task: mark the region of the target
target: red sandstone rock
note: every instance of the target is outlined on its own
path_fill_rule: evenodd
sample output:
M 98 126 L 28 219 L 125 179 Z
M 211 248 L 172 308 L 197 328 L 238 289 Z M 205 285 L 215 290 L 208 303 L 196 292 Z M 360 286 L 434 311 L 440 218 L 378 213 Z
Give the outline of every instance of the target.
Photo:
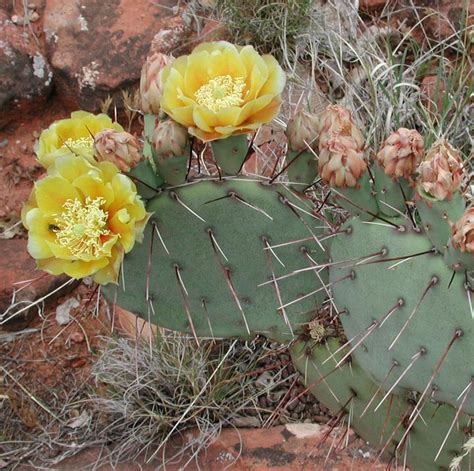
M 188 471 L 204 470 L 209 471 L 221 471 L 225 469 L 232 471 L 318 471 L 322 470 L 341 471 L 385 470 L 387 466 L 384 462 L 375 463 L 376 453 L 367 448 L 363 442 L 350 433 L 349 446 L 342 450 L 330 450 L 333 439 L 333 434 L 323 441 L 328 429 L 328 425 L 308 424 L 292 424 L 268 429 L 223 429 L 217 440 L 204 450 L 194 460 L 188 452 L 166 464 L 166 471 L 176 471 L 184 469 Z M 146 465 L 142 459 L 132 463 L 124 463 L 112 468 L 109 464 L 95 469 L 99 471 L 152 471 L 163 465 L 163 456 L 160 452 L 159 457 Z M 96 462 L 100 450 L 90 449 L 83 452 L 78 455 L 59 464 L 56 469 L 63 471 L 82 469 L 88 464 Z M 183 442 L 190 440 L 197 431 L 193 430 L 182 434 L 181 443 L 177 440 L 171 440 L 165 449 L 164 454 L 168 459 L 176 454 Z M 341 429 L 334 432 L 345 433 Z M 187 463 L 186 469 L 182 467 Z
M 43 26 L 46 38 L 48 55 L 56 76 L 56 85 L 59 93 L 66 102 L 72 106 L 89 109 L 96 109 L 100 101 L 108 95 L 118 94 L 120 90 L 138 83 L 142 65 L 149 51 L 152 40 L 156 33 L 167 28 L 170 22 L 179 22 L 182 26 L 182 18 L 173 17 L 174 0 L 163 0 L 159 2 L 151 2 L 147 0 L 115 0 L 107 2 L 100 0 L 84 0 L 80 2 L 65 2 L 61 0 L 47 0 Z M 183 27 L 178 42 L 185 41 L 186 35 Z
M 34 30 L 23 23 L 11 8 L 7 9 L 8 4 L 3 7 L 0 5 L 0 129 L 12 119 L 15 112 L 36 111 L 44 104 L 51 90 L 53 74 L 41 46 L 41 41 L 33 35 Z M 15 24 L 12 20 L 17 20 Z
M 118 329 L 120 333 L 129 337 L 133 340 L 142 339 L 150 340 L 156 338 L 157 327 L 147 322 L 139 317 L 115 304 L 110 306 L 110 310 L 113 315 L 114 328 Z

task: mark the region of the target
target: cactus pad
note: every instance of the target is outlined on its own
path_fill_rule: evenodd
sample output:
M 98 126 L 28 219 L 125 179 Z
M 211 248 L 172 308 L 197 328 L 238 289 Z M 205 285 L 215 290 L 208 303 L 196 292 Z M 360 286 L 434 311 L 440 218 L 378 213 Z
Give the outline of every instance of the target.
M 281 341 L 291 340 L 313 316 L 327 294 L 322 282 L 327 283 L 327 273 L 310 270 L 275 282 L 271 279 L 325 260 L 328 255 L 316 240 L 325 230 L 323 222 L 310 215 L 311 207 L 304 199 L 297 197 L 282 185 L 268 185 L 261 181 L 247 178 L 225 180 L 201 181 L 164 191 L 148 204 L 148 210 L 154 212 L 146 230 L 144 241 L 125 257 L 122 282 L 118 285 L 104 287 L 106 297 L 147 320 L 168 328 L 192 333 L 197 337 L 249 337 L 260 333 Z
M 341 317 L 345 332 L 354 349 L 353 355 L 362 368 L 378 382 L 384 381 L 388 388 L 396 383 L 398 392 L 405 390 L 415 390 L 423 393 L 420 404 L 426 403 L 430 398 L 457 406 L 459 396 L 471 382 L 474 375 L 474 324 L 469 303 L 469 294 L 464 273 L 454 272 L 444 263 L 442 256 L 432 251 L 432 244 L 428 238 L 411 230 L 407 224 L 399 230 L 378 222 L 367 224 L 355 218 L 345 224 L 350 231 L 333 241 L 331 255 L 336 264 L 332 267 L 330 277 L 334 279 L 352 273 L 352 279 L 347 278 L 333 287 L 333 291 L 338 309 L 347 311 Z M 474 415 L 474 391 L 471 391 L 464 405 L 464 412 Z M 347 260 L 354 262 L 338 263 Z
M 344 350 L 337 353 L 340 343 L 335 339 L 329 339 L 324 345 L 313 342 L 297 341 L 292 347 L 291 353 L 294 364 L 303 376 L 304 381 L 308 388 L 321 402 L 335 413 L 340 425 L 349 423 L 358 433 L 374 447 L 387 453 L 395 463 L 402 465 L 405 461 L 415 471 L 423 471 L 446 470 L 451 461 L 460 451 L 470 432 L 471 420 L 467 415 L 461 413 L 456 418 L 456 409 L 448 405 L 428 403 L 423 410 L 423 421 L 420 417 L 410 429 L 408 434 L 406 428 L 409 417 L 414 408 L 415 402 L 413 397 L 390 394 L 375 413 L 375 409 L 386 392 L 379 387 L 355 361 L 346 362 L 335 368 L 344 355 Z M 463 469 L 468 470 L 470 465 L 466 462 Z M 450 429 L 452 423 L 456 424 Z

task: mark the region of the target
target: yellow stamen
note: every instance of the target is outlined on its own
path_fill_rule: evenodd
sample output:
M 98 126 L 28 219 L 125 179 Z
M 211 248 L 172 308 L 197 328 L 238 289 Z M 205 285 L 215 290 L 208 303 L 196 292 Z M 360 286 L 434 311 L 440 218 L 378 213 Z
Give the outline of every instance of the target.
M 71 150 L 88 149 L 92 149 L 94 142 L 94 140 L 92 136 L 86 136 L 88 137 L 83 137 L 76 139 L 68 138 L 64 143 L 61 148 L 67 148 Z
M 241 77 L 234 78 L 229 75 L 224 75 L 222 76 L 218 76 L 212 79 L 206 84 L 201 86 L 194 94 L 198 104 L 202 105 L 215 112 L 217 112 L 224 108 L 235 106 L 240 106 L 244 101 L 242 95 L 245 88 L 245 83 L 243 78 Z
M 111 231 L 107 229 L 107 223 L 108 213 L 100 207 L 106 203 L 105 198 L 99 197 L 94 199 L 87 197 L 84 205 L 79 199 L 68 199 L 63 205 L 64 210 L 60 215 L 55 218 L 56 226 L 52 229 L 56 234 L 57 240 L 60 245 L 69 249 L 72 255 L 78 256 L 84 254 L 96 257 L 100 256 L 103 252 L 103 246 L 102 237 L 110 235 Z

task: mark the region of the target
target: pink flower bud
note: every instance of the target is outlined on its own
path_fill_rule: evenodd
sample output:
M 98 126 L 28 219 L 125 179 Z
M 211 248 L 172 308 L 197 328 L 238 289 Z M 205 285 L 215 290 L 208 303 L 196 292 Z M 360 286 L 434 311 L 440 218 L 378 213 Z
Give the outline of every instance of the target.
M 454 248 L 463 252 L 471 253 L 474 257 L 474 207 L 469 207 L 465 212 L 459 221 L 452 226 L 452 244 Z
M 140 83 L 140 91 L 143 113 L 149 113 L 158 114 L 160 110 L 160 101 L 163 90 L 162 72 L 166 65 L 167 65 L 174 59 L 170 56 L 156 52 L 147 58 L 142 68 Z
M 451 199 L 454 192 L 458 191 L 460 187 L 462 178 L 462 160 L 460 152 L 449 144 L 446 140 L 440 139 L 432 145 L 418 169 L 419 175 L 418 180 L 419 184 L 424 191 L 438 200 Z
M 121 132 L 108 128 L 101 131 L 95 135 L 94 144 L 94 149 L 96 157 L 98 161 L 111 161 L 122 171 L 127 171 L 134 167 L 142 158 L 139 141 L 136 137 L 127 132 Z
M 388 137 L 382 146 L 376 157 L 379 164 L 384 170 L 386 174 L 394 178 L 403 177 L 410 180 L 421 160 L 423 152 L 423 138 L 416 130 L 412 130 L 405 128 L 400 128 Z

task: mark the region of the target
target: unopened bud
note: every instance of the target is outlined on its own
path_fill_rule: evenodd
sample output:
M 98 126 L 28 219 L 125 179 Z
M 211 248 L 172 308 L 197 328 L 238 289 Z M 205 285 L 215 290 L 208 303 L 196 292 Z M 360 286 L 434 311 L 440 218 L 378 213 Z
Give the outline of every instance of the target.
M 424 145 L 423 138 L 416 130 L 404 128 L 400 128 L 388 137 L 382 146 L 376 157 L 379 164 L 384 170 L 385 174 L 394 178 L 403 177 L 410 180 L 413 174 L 417 169 L 422 157 Z
M 153 132 L 152 137 L 152 143 L 159 157 L 167 157 L 180 156 L 184 154 L 189 143 L 189 136 L 186 128 L 185 128 L 171 119 L 165 119 L 167 120 L 160 121 Z
M 104 129 L 95 135 L 94 142 L 94 149 L 96 157 L 98 161 L 109 161 L 113 163 L 122 171 L 128 171 L 136 165 L 141 160 L 142 156 L 138 139 L 127 132 L 121 132 L 111 129 Z
M 145 113 L 159 114 L 160 110 L 160 101 L 163 90 L 162 70 L 174 59 L 170 56 L 156 52 L 147 58 L 141 70 L 140 89 L 142 111 Z
M 419 184 L 424 191 L 438 200 L 451 199 L 454 192 L 458 191 L 460 187 L 462 178 L 462 158 L 460 152 L 449 144 L 446 140 L 441 139 L 434 143 L 427 153 L 425 158 L 418 168 L 419 175 L 418 180 Z
M 289 150 L 297 152 L 316 147 L 316 142 L 318 134 L 319 124 L 319 120 L 316 115 L 303 111 L 298 111 L 295 116 L 288 121 L 286 132 L 288 140 Z

